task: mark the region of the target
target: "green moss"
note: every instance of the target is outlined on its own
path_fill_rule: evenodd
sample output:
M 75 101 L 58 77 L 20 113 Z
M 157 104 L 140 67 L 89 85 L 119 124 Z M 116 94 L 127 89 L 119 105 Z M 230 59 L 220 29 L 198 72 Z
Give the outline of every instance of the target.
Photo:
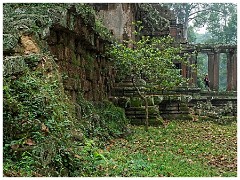
M 83 54 L 85 55 L 83 56 L 86 61 L 85 66 L 86 69 L 88 70 L 92 70 L 94 66 L 94 62 L 95 58 L 93 57 L 94 56 L 88 53 L 85 53 L 87 54 Z
M 91 170 L 88 168 L 93 166 L 93 163 L 97 161 L 93 155 L 101 144 L 112 137 L 123 135 L 128 123 L 123 110 L 107 102 L 95 105 L 83 99 L 78 99 L 78 105 L 81 111 L 81 117 L 76 117 L 76 106 L 69 99 L 64 90 L 61 77 L 59 73 L 53 57 L 44 55 L 44 61 L 42 55 L 37 55 L 33 56 L 25 56 L 20 58 L 26 69 L 13 78 L 13 73 L 4 73 L 3 98 L 3 102 L 4 106 L 3 111 L 3 128 L 4 174 L 11 176 L 32 176 L 39 174 L 42 176 L 71 176 L 77 173 L 83 175 Z M 36 66 L 34 71 L 32 67 L 33 62 L 41 62 L 40 66 Z M 19 57 L 13 58 L 8 57 L 8 62 L 18 60 L 19 62 Z M 6 60 L 3 65 L 6 66 Z M 87 169 L 82 168 L 87 167 Z
M 158 118 L 149 118 L 149 125 L 152 126 L 157 126 L 162 125 L 163 121 L 162 117 L 159 116 Z
M 158 106 L 149 106 L 149 114 L 158 114 L 159 112 Z
M 110 40 L 110 34 L 107 28 L 103 26 L 99 20 L 95 21 L 95 12 L 92 7 L 87 4 L 77 3 L 79 4 L 65 4 L 57 3 L 59 4 L 43 3 L 5 3 L 3 6 L 3 13 L 4 17 L 3 21 L 4 31 L 3 29 L 4 37 L 4 42 L 3 46 L 5 51 L 9 51 L 13 49 L 16 45 L 18 41 L 18 37 L 22 34 L 31 34 L 35 36 L 39 42 L 47 37 L 49 33 L 49 28 L 55 24 L 59 24 L 64 27 L 68 28 L 73 31 L 76 19 L 77 18 L 76 14 L 71 14 L 70 19 L 69 27 L 67 27 L 67 14 L 68 10 L 75 6 L 76 12 L 83 18 L 85 25 L 91 28 L 103 39 Z M 43 50 L 46 45 L 42 45 Z
M 75 56 L 77 55 L 73 53 L 71 59 L 72 64 L 76 66 L 80 66 L 81 64 L 80 59 L 79 59 Z
M 191 115 L 189 114 L 183 114 L 176 116 L 175 120 L 176 119 L 179 120 L 192 120 L 193 119 Z
M 131 97 L 130 100 L 130 106 L 133 107 L 141 107 L 142 106 L 142 102 L 141 98 L 137 97 Z
M 159 96 L 153 96 L 154 100 L 154 103 L 157 105 L 161 103 L 163 99 L 163 96 L 157 95 Z
M 6 52 L 11 52 L 15 49 L 13 48 L 16 48 L 18 41 L 18 37 L 11 34 L 3 34 L 3 51 Z
M 188 113 L 189 109 L 188 106 L 186 105 L 188 104 L 181 103 L 179 109 L 181 111 L 187 111 Z

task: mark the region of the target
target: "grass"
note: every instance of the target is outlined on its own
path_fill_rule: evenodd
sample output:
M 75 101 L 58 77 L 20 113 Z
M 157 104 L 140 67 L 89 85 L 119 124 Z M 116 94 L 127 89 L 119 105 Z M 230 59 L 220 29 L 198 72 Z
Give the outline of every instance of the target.
M 226 177 L 237 177 L 237 124 L 236 122 L 226 125 L 221 125 L 211 122 L 176 121 L 171 121 L 164 127 L 150 127 L 149 132 L 145 132 L 144 127 L 131 126 L 131 128 L 134 133 L 126 139 L 117 139 L 110 141 L 104 150 L 99 149 L 98 153 L 105 158 L 101 158 L 96 163 L 96 171 L 94 176 L 108 176 L 141 177 L 145 176 L 164 177 L 217 177 L 221 176 Z

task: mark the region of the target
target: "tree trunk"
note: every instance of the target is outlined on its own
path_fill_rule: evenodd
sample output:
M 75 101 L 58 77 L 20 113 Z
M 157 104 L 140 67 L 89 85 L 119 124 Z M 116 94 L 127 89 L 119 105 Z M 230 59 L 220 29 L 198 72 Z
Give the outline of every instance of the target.
M 139 89 L 136 85 L 134 79 L 134 77 L 132 77 L 132 82 L 134 86 L 135 89 L 137 90 L 138 94 L 143 101 L 144 99 L 145 105 L 145 131 L 148 131 L 149 121 L 149 115 L 148 106 L 148 102 L 147 97 L 142 94 Z
M 148 104 L 148 100 L 145 96 L 144 100 L 145 102 L 145 131 L 148 131 L 149 121 L 149 117 Z
M 183 24 L 183 36 L 187 41 L 188 35 L 188 19 L 185 19 L 185 22 Z M 187 18 L 189 18 L 188 16 Z
M 187 28 L 188 28 L 186 24 L 184 24 L 183 31 L 183 37 L 187 40 L 188 39 L 188 35 Z

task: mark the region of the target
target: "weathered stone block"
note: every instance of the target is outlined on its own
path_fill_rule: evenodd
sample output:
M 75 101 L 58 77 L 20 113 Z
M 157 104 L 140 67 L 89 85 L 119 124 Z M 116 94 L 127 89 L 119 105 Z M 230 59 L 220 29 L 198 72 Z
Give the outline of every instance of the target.
M 120 97 L 118 100 L 118 104 L 119 106 L 124 108 L 129 106 L 129 104 L 128 104 L 130 100 L 130 98 L 126 97 Z
M 94 73 L 93 70 L 90 69 L 86 71 L 86 79 L 90 81 L 91 81 L 95 78 L 92 77 L 94 77 Z
M 48 44 L 50 45 L 54 45 L 58 43 L 58 33 L 57 35 L 56 31 L 52 31 L 51 29 L 50 34 L 50 36 L 47 40 Z
M 64 88 L 68 90 L 72 90 L 76 89 L 77 85 L 76 80 L 72 78 L 67 78 L 67 79 L 63 81 Z
M 149 106 L 154 106 L 155 105 L 153 96 L 149 96 L 148 95 L 147 100 Z M 143 105 L 145 105 L 145 101 L 143 101 Z
M 141 107 L 143 103 L 142 104 L 142 99 L 139 97 L 131 97 L 130 100 L 130 106 L 133 107 Z
M 159 112 L 158 106 L 151 106 L 147 107 L 149 108 L 149 114 L 158 114 Z
M 91 82 L 90 82 L 86 80 L 87 81 L 83 81 L 83 86 L 82 87 L 84 91 L 90 91 L 91 87 Z
M 159 104 L 163 101 L 163 96 L 161 95 L 155 95 L 153 96 L 154 102 L 154 104 L 158 105 Z

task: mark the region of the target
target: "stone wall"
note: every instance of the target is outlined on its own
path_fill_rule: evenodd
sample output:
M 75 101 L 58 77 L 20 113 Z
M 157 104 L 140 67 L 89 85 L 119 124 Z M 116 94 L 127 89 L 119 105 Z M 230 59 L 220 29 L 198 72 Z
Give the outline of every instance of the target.
M 114 81 L 114 72 L 111 64 L 104 55 L 105 47 L 109 42 L 100 38 L 94 31 L 92 27 L 84 23 L 82 17 L 78 15 L 73 11 L 69 10 L 66 17 L 67 19 L 67 25 L 69 28 L 64 27 L 56 23 L 50 30 L 50 35 L 48 41 L 49 48 L 52 54 L 56 56 L 56 60 L 64 79 L 64 87 L 75 103 L 78 97 L 81 92 L 87 100 L 94 101 L 100 101 L 108 97 Z
M 98 14 L 99 19 L 102 19 L 103 23 L 117 39 L 121 41 L 124 40 L 134 39 L 135 38 L 133 34 L 135 28 L 132 24 L 132 22 L 135 22 L 135 13 L 136 9 L 135 4 L 125 3 L 109 3 L 103 4 L 95 3 L 97 4 L 93 4 L 93 5 L 97 11 L 97 16 Z

